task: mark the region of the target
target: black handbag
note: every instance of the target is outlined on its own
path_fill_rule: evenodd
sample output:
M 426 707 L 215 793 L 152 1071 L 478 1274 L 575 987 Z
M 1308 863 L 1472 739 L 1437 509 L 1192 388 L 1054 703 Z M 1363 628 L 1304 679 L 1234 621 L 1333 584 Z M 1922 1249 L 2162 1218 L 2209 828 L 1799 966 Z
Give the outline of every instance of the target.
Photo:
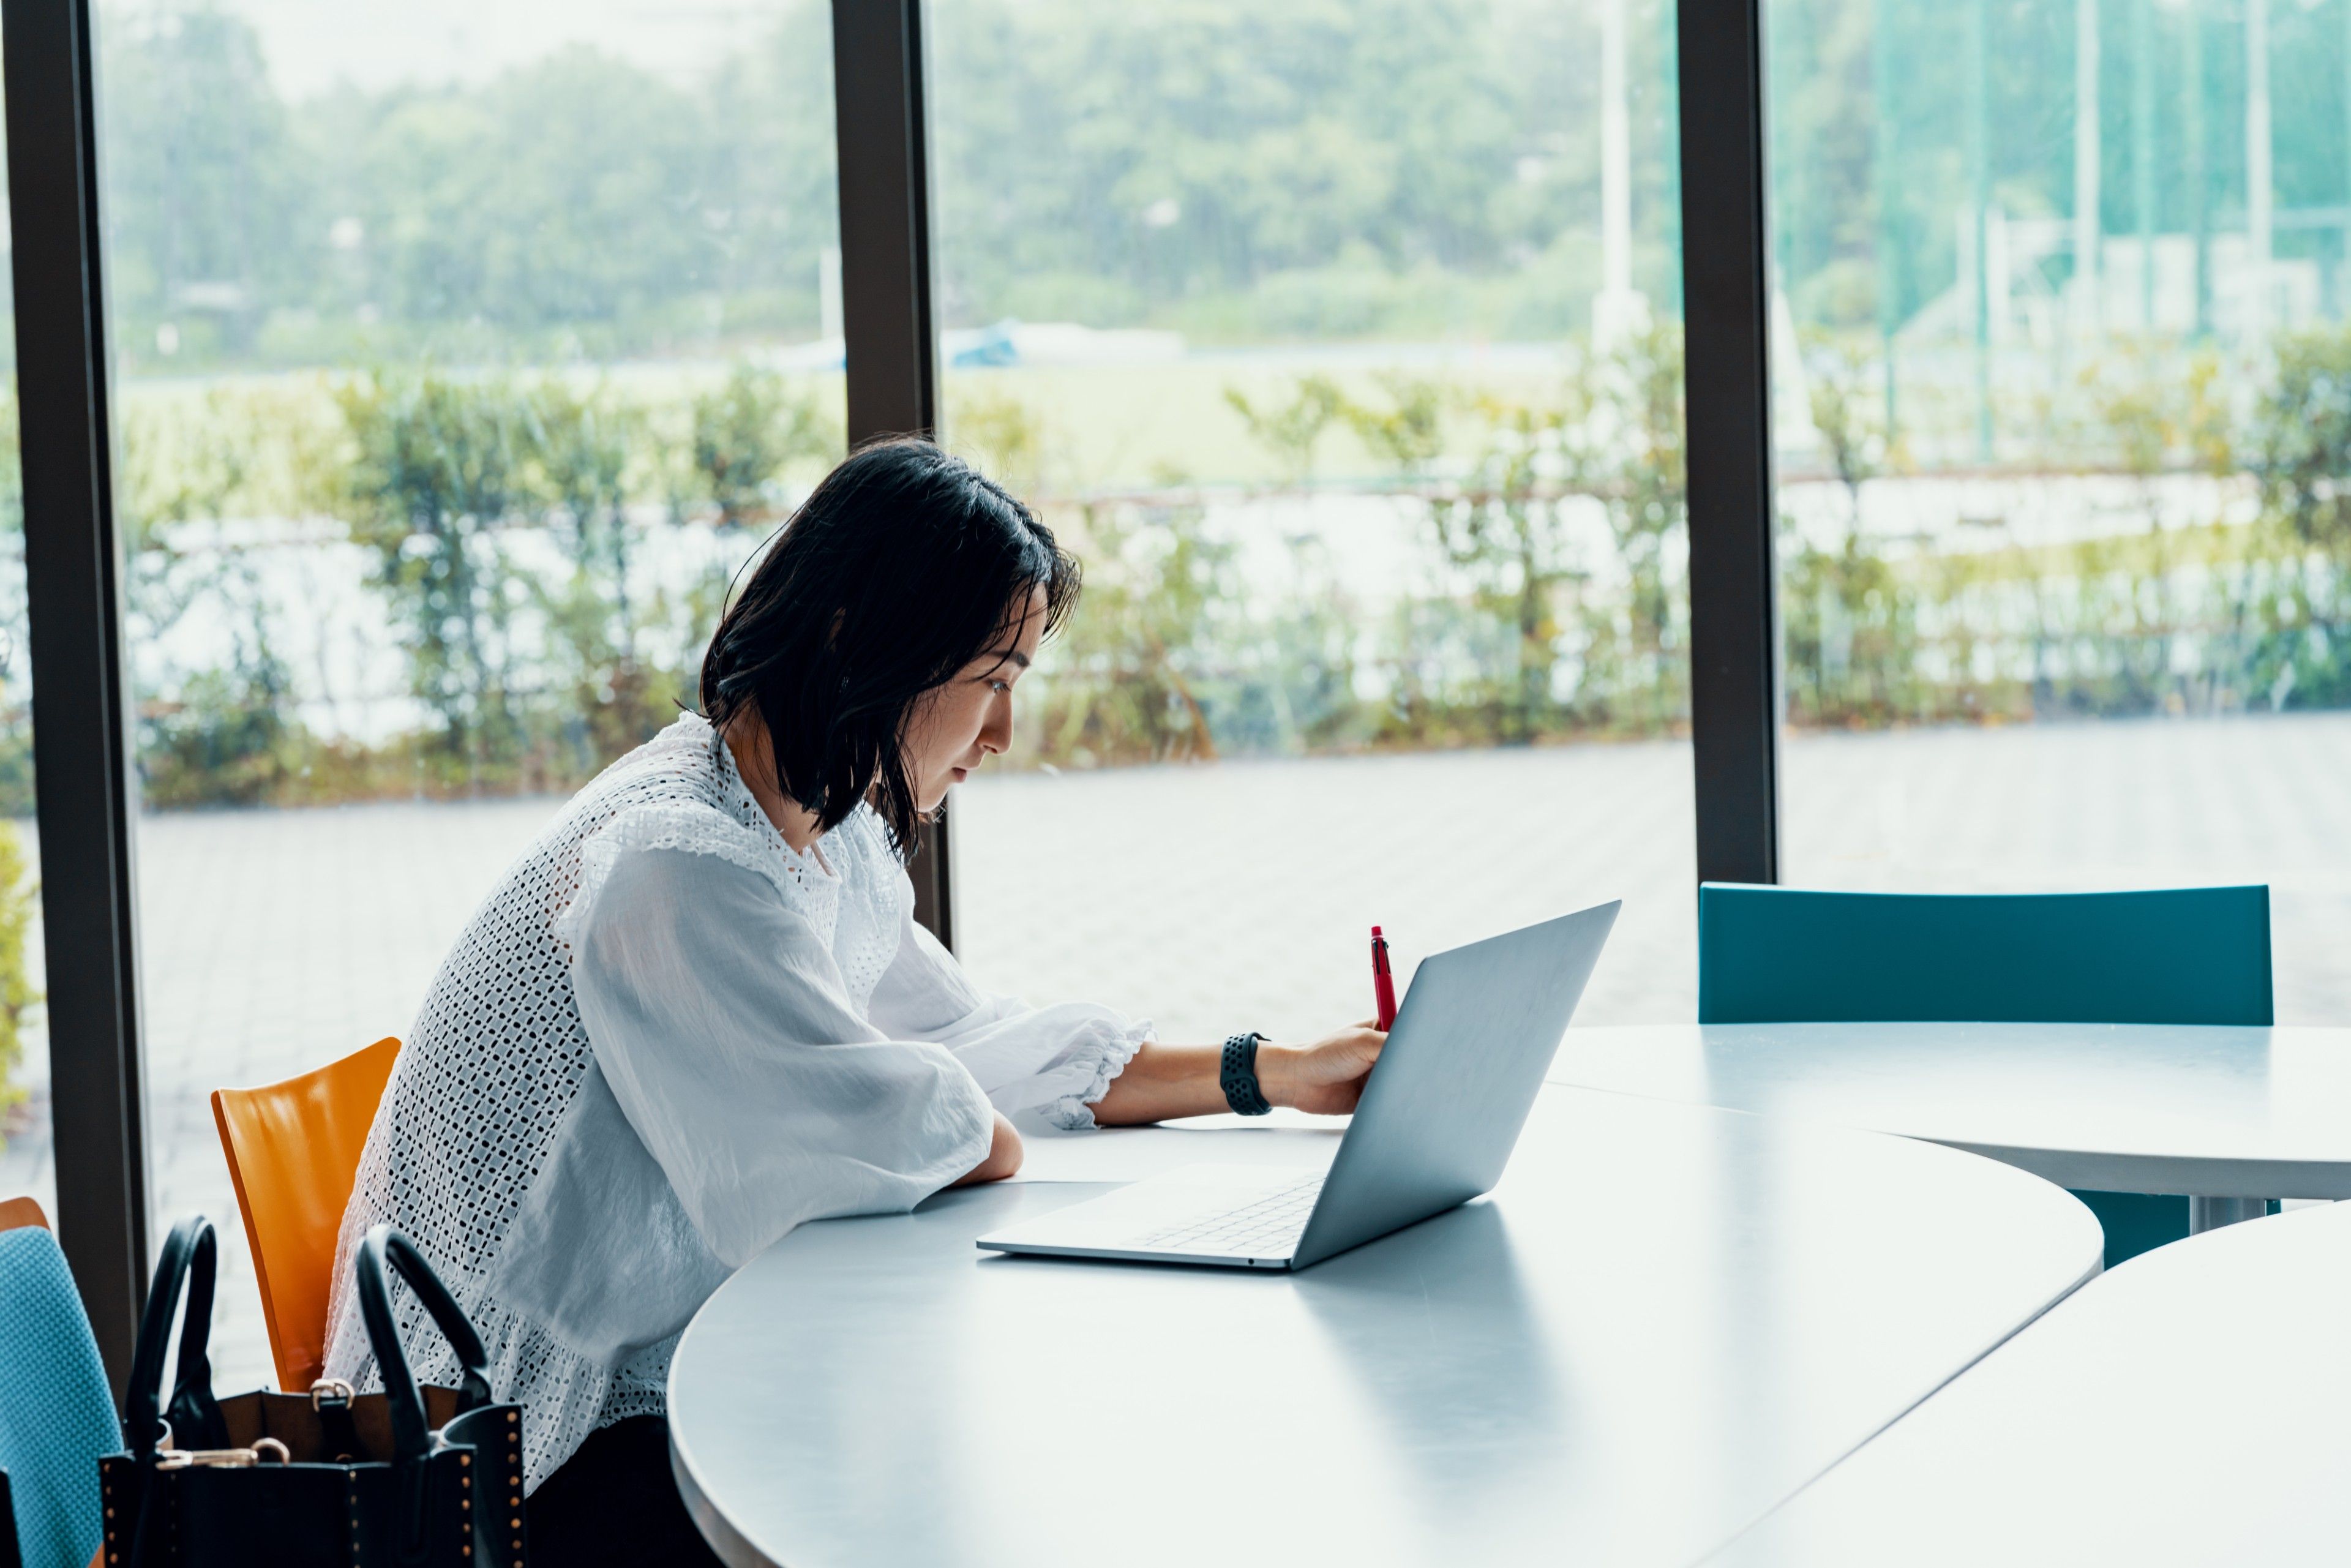
M 180 1221 L 167 1238 L 142 1317 L 129 1384 L 124 1452 L 99 1461 L 108 1568 L 525 1568 L 521 1407 L 491 1402 L 480 1337 L 413 1243 L 391 1226 L 376 1226 L 357 1250 L 354 1287 L 385 1391 L 356 1396 L 346 1384 L 323 1379 L 308 1395 L 260 1391 L 216 1399 L 206 1353 L 216 1261 L 214 1230 L 200 1215 Z M 398 1270 L 454 1349 L 465 1372 L 458 1389 L 418 1385 L 411 1371 L 392 1305 L 390 1271 Z M 159 1414 L 165 1356 L 183 1283 L 187 1303 L 171 1397 Z

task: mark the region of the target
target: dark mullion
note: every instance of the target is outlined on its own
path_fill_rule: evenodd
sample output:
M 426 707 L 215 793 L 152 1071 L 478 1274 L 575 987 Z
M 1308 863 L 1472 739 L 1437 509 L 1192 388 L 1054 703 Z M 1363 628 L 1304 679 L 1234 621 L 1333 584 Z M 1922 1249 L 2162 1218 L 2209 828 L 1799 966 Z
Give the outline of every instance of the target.
M 86 0 L 1 0 L 17 372 L 58 1231 L 119 1396 L 128 1369 L 146 1277 L 148 1191 L 136 944 L 131 733 L 120 641 L 120 550 L 115 529 L 108 346 L 101 271 L 92 8 Z
M 1773 543 L 1768 317 L 1769 287 L 1763 45 L 1760 0 L 1678 0 L 1678 32 L 1691 644 L 1691 696 L 1698 879 L 1772 883 L 1779 877 L 1778 754 L 1782 703 Z
M 931 200 L 923 9 L 919 0 L 834 0 L 831 6 L 846 376 L 847 434 L 851 445 L 891 434 L 933 434 L 939 427 L 934 270 L 929 225 Z M 916 895 L 916 918 L 950 947 L 953 936 L 950 841 L 945 816 L 925 830 L 920 852 L 910 867 Z

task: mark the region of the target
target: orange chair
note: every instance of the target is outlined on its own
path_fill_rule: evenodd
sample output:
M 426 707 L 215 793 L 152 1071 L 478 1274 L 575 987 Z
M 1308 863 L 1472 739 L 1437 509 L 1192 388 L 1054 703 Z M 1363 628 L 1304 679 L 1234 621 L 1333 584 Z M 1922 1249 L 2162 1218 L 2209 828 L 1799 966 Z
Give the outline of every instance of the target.
M 307 1392 L 323 1372 L 330 1283 L 340 1225 L 366 1139 L 402 1042 L 387 1038 L 321 1069 L 270 1086 L 214 1091 L 212 1103 L 253 1257 L 280 1388 L 288 1392 Z

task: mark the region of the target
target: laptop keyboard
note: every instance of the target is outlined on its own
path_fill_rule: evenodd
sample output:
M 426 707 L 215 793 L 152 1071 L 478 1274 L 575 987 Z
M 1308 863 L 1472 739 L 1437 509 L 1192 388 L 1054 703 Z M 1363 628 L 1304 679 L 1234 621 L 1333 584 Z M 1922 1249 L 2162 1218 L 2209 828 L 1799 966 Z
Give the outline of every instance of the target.
M 1134 1245 L 1144 1249 L 1155 1248 L 1219 1252 L 1254 1257 L 1281 1257 L 1293 1249 L 1319 1196 L 1323 1178 L 1318 1175 L 1274 1191 L 1246 1205 L 1166 1228 L 1141 1238 Z

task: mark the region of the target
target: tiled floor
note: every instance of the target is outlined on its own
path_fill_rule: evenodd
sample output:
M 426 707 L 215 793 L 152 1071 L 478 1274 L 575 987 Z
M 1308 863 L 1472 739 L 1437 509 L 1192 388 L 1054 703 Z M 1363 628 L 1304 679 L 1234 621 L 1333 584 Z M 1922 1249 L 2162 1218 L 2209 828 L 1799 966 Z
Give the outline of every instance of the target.
M 1672 1021 L 1694 1012 L 1691 789 L 1687 745 L 1652 744 L 983 778 L 956 802 L 960 946 L 982 983 L 1035 997 L 1087 996 L 1152 1016 L 1170 1038 L 1210 1039 L 1246 1026 L 1294 1037 L 1362 1016 L 1369 1007 L 1364 929 L 1383 922 L 1404 958 L 1594 900 L 1622 896 L 1626 905 L 1579 1022 Z M 1816 885 L 1960 891 L 2260 881 L 2272 883 L 2282 1022 L 2351 1022 L 2351 715 L 1806 737 L 1789 747 L 1784 784 L 1788 880 Z M 226 1274 L 214 1341 L 222 1387 L 244 1387 L 268 1376 L 257 1303 L 205 1096 L 216 1084 L 269 1082 L 406 1026 L 448 940 L 557 802 L 538 800 L 274 813 L 178 814 L 147 820 L 140 841 L 156 1212 L 203 1210 L 223 1223 Z M 45 1113 L 0 1152 L 0 1194 L 48 1189 L 51 1175 Z

